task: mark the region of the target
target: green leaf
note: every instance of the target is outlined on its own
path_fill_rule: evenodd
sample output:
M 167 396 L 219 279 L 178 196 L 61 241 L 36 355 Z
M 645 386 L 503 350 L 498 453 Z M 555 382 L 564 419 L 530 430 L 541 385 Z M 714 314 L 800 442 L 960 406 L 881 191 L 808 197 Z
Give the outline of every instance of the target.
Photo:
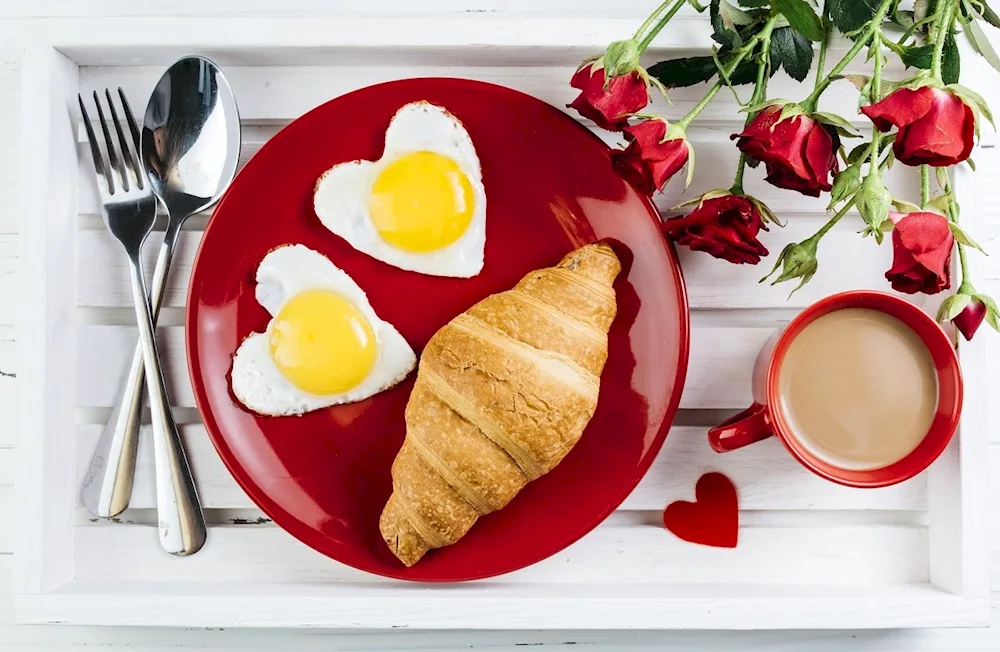
M 867 158 L 870 153 L 872 143 L 866 142 L 855 147 L 848 156 L 847 163 L 852 165 L 861 161 L 862 161 L 862 157 Z
M 985 250 L 976 242 L 957 224 L 950 222 L 949 225 L 956 241 L 960 244 L 977 250 L 984 254 L 986 254 Z
M 913 9 L 915 22 L 921 22 L 931 16 L 935 9 L 937 3 L 933 0 L 915 0 Z
M 932 66 L 934 47 L 934 43 L 917 46 L 905 46 L 901 52 L 900 57 L 905 66 L 908 67 L 930 70 Z
M 947 169 L 942 167 L 935 168 L 936 179 L 938 184 L 941 189 L 948 187 L 950 181 Z
M 968 39 L 976 51 L 986 59 L 994 69 L 1000 71 L 1000 58 L 982 28 L 976 20 L 971 20 L 965 27 L 965 32 Z M 964 2 L 965 6 L 971 9 L 970 3 Z M 978 13 L 973 15 L 978 17 Z
M 909 214 L 909 213 L 920 212 L 921 208 L 915 204 L 898 198 L 893 198 L 892 203 L 893 206 L 897 212 Z
M 972 297 L 966 294 L 957 294 L 950 297 L 943 302 L 937 314 L 937 321 L 940 323 L 950 322 L 962 312 L 972 301 Z
M 946 38 L 943 50 L 942 69 L 942 78 L 945 84 L 953 84 L 958 82 L 961 67 L 960 54 L 956 39 L 953 34 L 949 34 Z M 904 47 L 901 51 L 900 57 L 906 67 L 913 67 L 928 70 L 932 69 L 934 43 L 917 46 Z
M 782 98 L 772 98 L 761 102 L 744 107 L 741 111 L 748 113 L 756 113 L 768 107 L 776 105 L 784 106 L 790 103 L 789 100 Z
M 780 12 L 788 21 L 790 26 L 812 41 L 823 41 L 825 37 L 825 30 L 819 17 L 805 0 L 772 0 L 772 6 Z
M 712 56 L 701 56 L 662 61 L 655 64 L 648 69 L 649 74 L 660 81 L 666 88 L 675 88 L 686 87 L 711 80 L 719 73 L 715 60 Z M 738 66 L 730 76 L 730 80 L 733 85 L 741 85 L 756 82 L 757 65 L 752 62 L 744 62 Z
M 1000 18 L 990 7 L 985 0 L 982 0 L 982 13 L 983 17 L 987 22 L 995 27 L 1000 28 Z
M 860 189 L 862 185 L 860 165 L 851 165 L 836 175 L 832 187 L 830 194 L 830 202 L 827 209 L 831 209 L 837 204 L 849 197 L 853 197 Z
M 959 82 L 961 69 L 960 51 L 956 40 L 954 34 L 949 34 L 946 38 L 943 52 L 942 71 L 942 81 L 946 84 L 954 84 Z
M 875 15 L 880 4 L 879 0 L 827 0 L 826 7 L 828 14 L 833 22 L 842 33 L 847 34 L 857 31 L 866 25 Z
M 777 122 L 780 122 L 804 114 L 803 108 L 799 105 L 794 103 L 790 103 L 783 106 Z
M 955 83 L 948 86 L 947 89 L 959 96 L 965 102 L 979 111 L 995 128 L 995 124 L 991 109 L 985 99 L 978 93 L 960 84 Z
M 791 27 L 783 27 L 772 31 L 771 45 L 772 68 L 776 70 L 780 64 L 793 79 L 801 82 L 808 76 L 813 58 L 813 49 L 809 40 L 804 36 Z
M 985 304 L 987 308 L 986 320 L 993 329 L 1000 332 L 1000 312 L 995 301 L 987 295 L 977 294 L 975 298 L 977 298 Z
M 915 24 L 914 17 L 914 12 L 910 10 L 898 10 L 891 16 L 891 20 L 897 25 L 905 30 L 910 28 Z
M 818 112 L 812 115 L 817 121 L 823 124 L 827 124 L 835 127 L 842 136 L 853 137 L 860 137 L 860 134 L 854 126 L 841 116 L 835 114 Z
M 864 93 L 866 87 L 871 83 L 872 78 L 868 76 L 857 74 L 846 74 L 835 77 L 834 79 L 845 79 L 852 83 L 858 91 Z
M 754 22 L 753 17 L 731 4 L 726 0 L 712 0 L 710 7 L 710 20 L 714 31 L 713 38 L 722 45 L 729 48 L 736 48 L 743 45 L 743 40 L 738 31 L 739 26 L 749 25 Z
M 739 0 L 739 5 L 743 7 L 750 8 L 761 8 L 768 7 L 770 3 L 770 0 Z

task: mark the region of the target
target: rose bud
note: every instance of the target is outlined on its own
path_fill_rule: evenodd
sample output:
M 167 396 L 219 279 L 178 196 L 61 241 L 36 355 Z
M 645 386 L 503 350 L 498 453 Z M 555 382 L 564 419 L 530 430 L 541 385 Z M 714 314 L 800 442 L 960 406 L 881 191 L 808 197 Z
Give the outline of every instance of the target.
M 888 217 L 892 199 L 891 195 L 883 180 L 880 172 L 877 169 L 869 172 L 856 196 L 856 207 L 868 226 L 864 233 L 874 235 L 877 242 L 881 244 L 883 237 L 882 225 Z
M 862 173 L 860 164 L 855 164 L 838 173 L 834 179 L 831 192 L 829 208 L 833 208 L 837 204 L 844 200 L 854 196 L 862 188 Z
M 706 252 L 712 256 L 737 264 L 758 264 L 762 256 L 768 256 L 768 250 L 756 239 L 760 230 L 767 230 L 762 212 L 754 200 L 745 196 L 726 194 L 721 195 L 709 193 L 700 200 L 697 206 L 688 216 L 669 220 L 664 223 L 663 229 L 677 244 L 688 246 L 693 250 Z
M 952 166 L 967 159 L 972 152 L 976 128 L 976 119 L 972 108 L 957 95 L 947 90 L 926 86 L 915 89 L 900 88 L 879 102 L 862 108 L 862 112 L 869 117 L 880 131 L 887 132 L 894 126 L 899 129 L 893 147 L 895 157 L 904 164 L 914 166 L 925 164 L 938 167 Z
M 782 273 L 770 284 L 773 285 L 798 278 L 802 281 L 792 290 L 792 294 L 809 282 L 815 274 L 818 268 L 818 261 L 816 255 L 819 238 L 814 236 L 809 239 L 800 243 L 793 243 L 786 246 L 779 256 L 774 268 L 764 277 L 759 282 L 764 282 L 781 267 Z
M 942 305 L 938 317 L 938 321 L 943 322 L 951 321 L 967 341 L 971 340 L 987 316 L 988 307 L 971 289 L 972 295 L 960 289 L 959 293 L 946 300 Z
M 917 212 L 906 214 L 890 212 L 889 217 L 895 225 L 892 236 L 893 248 L 893 265 L 885 275 L 895 290 L 909 294 L 919 293 L 934 294 L 950 288 L 950 263 L 955 239 L 947 219 L 937 213 Z
M 804 113 L 796 113 L 781 120 L 784 107 L 775 104 L 765 108 L 750 122 L 742 133 L 734 135 L 734 139 L 738 138 L 738 147 L 749 156 L 764 163 L 768 172 L 767 181 L 778 187 L 797 191 L 806 195 L 818 197 L 822 191 L 831 191 L 831 174 L 837 175 L 839 168 L 835 154 L 841 141 L 837 132 Z
M 612 152 L 613 164 L 618 173 L 638 191 L 650 195 L 665 185 L 670 179 L 687 164 L 690 156 L 690 145 L 686 140 L 684 131 L 674 125 L 669 126 L 665 120 L 657 118 L 624 128 L 625 136 L 629 143 L 625 150 Z
M 638 69 L 625 74 L 608 78 L 602 63 L 594 62 L 583 65 L 572 77 L 570 85 L 582 91 L 578 97 L 568 106 L 577 110 L 581 115 L 594 121 L 599 126 L 610 131 L 619 131 L 626 126 L 628 117 L 645 107 L 650 102 L 647 81 Z

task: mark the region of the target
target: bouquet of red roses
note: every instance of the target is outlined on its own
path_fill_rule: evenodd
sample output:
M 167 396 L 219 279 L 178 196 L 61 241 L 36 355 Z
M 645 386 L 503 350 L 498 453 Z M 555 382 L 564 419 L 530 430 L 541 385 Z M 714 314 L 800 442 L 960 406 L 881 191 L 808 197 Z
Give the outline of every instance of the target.
M 902 8 L 900 0 L 825 0 L 820 8 L 808 0 L 711 0 L 707 7 L 695 0 L 669 0 L 659 6 L 629 39 L 611 43 L 602 55 L 583 62 L 570 81 L 581 94 L 569 105 L 604 129 L 623 132 L 627 147 L 614 153 L 615 168 L 638 190 L 652 195 L 686 167 L 690 182 L 695 152 L 685 133 L 721 89 L 753 88 L 742 109 L 748 114 L 744 130 L 732 136 L 741 153 L 732 188 L 711 191 L 683 205 L 693 209 L 685 216 L 666 220 L 662 228 L 676 243 L 737 264 L 756 264 L 769 253 L 756 237 L 777 219 L 763 202 L 743 192 L 745 168 L 762 166 L 771 185 L 815 197 L 828 192 L 832 218 L 809 239 L 786 246 L 768 276 L 776 283 L 799 279 L 798 289 L 817 273 L 817 244 L 832 227 L 853 209 L 865 220 L 863 235 L 879 242 L 890 232 L 894 261 L 885 278 L 899 292 L 935 294 L 951 288 L 951 256 L 957 245 L 962 279 L 957 292 L 943 303 L 937 319 L 951 322 L 970 340 L 984 320 L 1000 331 L 1000 312 L 991 298 L 974 290 L 965 261 L 968 248 L 983 250 L 959 226 L 960 208 L 952 192 L 950 167 L 969 164 L 981 117 L 993 123 L 990 110 L 980 95 L 958 83 L 960 63 L 956 36 L 962 32 L 978 52 L 1000 71 L 1000 59 L 984 34 L 981 22 L 1000 28 L 1000 18 L 984 0 L 916 0 L 911 10 Z M 708 14 L 716 46 L 710 55 L 662 61 L 646 69 L 639 64 L 644 50 L 685 4 Z M 820 97 L 839 79 L 852 83 L 860 93 L 859 110 L 873 122 L 870 138 L 848 150 L 845 140 L 861 137 L 845 118 L 817 110 Z M 714 81 L 705 95 L 687 114 L 672 121 L 645 113 L 652 90 L 666 94 L 668 89 Z M 779 69 L 802 83 L 813 67 L 814 43 L 819 43 L 815 82 L 805 98 L 792 102 L 769 98 L 768 82 Z M 921 170 L 922 191 L 919 203 L 894 197 L 883 180 L 883 172 L 898 162 Z M 851 48 L 839 62 L 826 69 L 827 46 L 837 31 L 849 40 Z M 908 79 L 892 80 L 882 77 L 889 56 L 896 56 L 913 73 Z M 844 74 L 848 66 L 866 49 L 871 74 Z

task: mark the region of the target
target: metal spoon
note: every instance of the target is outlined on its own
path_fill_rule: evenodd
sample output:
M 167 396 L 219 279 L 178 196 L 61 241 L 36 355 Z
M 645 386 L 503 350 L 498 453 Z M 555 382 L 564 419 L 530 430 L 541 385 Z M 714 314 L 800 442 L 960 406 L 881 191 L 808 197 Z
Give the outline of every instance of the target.
M 154 321 L 159 309 L 175 244 L 182 224 L 192 214 L 206 210 L 220 199 L 235 175 L 241 143 L 239 114 L 232 89 L 218 66 L 203 57 L 186 57 L 173 64 L 159 80 L 146 107 L 141 136 L 141 159 L 153 189 L 168 213 L 169 218 L 152 277 L 150 302 Z M 121 397 L 101 437 L 83 488 L 84 502 L 90 512 L 99 517 L 115 516 L 126 508 L 131 497 L 138 437 L 144 373 L 141 351 L 137 348 L 124 382 Z M 185 457 L 172 455 L 154 442 L 157 496 L 162 543 L 174 554 L 192 554 L 202 547 L 205 537 L 204 520 Z

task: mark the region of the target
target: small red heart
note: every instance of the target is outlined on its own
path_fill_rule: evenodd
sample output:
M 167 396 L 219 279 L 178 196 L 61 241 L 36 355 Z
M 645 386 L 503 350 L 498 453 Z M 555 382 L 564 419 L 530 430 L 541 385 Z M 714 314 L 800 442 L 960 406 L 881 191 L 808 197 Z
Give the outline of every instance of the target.
M 681 539 L 693 543 L 725 548 L 735 548 L 737 544 L 739 524 L 738 499 L 735 486 L 724 474 L 714 472 L 705 474 L 698 480 L 695 490 L 696 502 L 678 501 L 668 505 L 663 514 L 664 525 L 668 530 Z

